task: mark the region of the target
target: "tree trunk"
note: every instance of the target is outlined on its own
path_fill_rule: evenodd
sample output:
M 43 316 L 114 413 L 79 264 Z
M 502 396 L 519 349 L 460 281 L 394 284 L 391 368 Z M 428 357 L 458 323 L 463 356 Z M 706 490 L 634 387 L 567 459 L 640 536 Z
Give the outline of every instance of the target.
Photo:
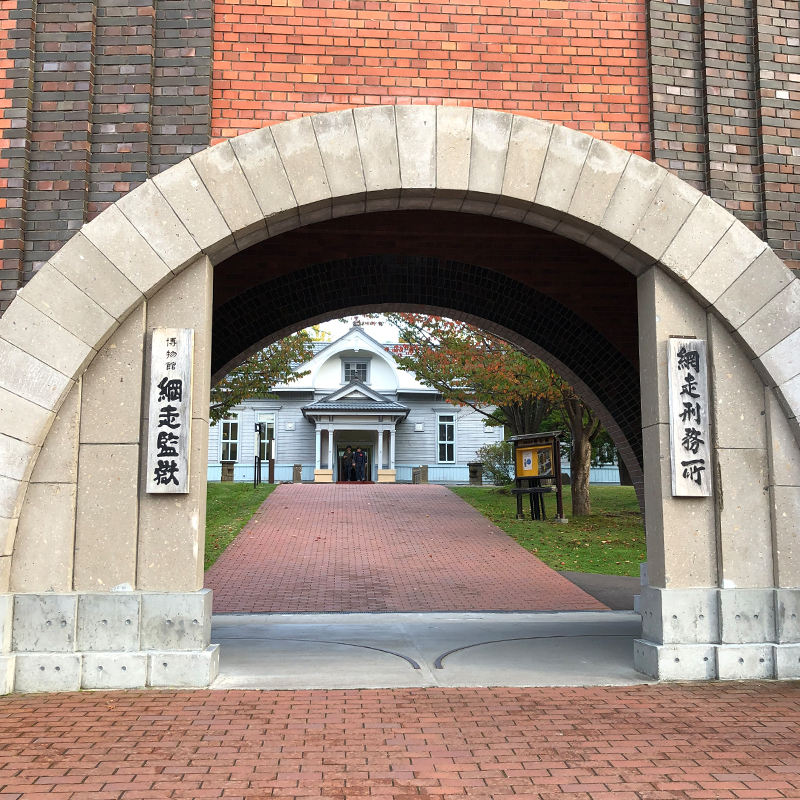
M 591 507 L 589 487 L 591 462 L 591 439 L 584 431 L 583 426 L 577 427 L 572 432 L 572 449 L 570 461 L 571 475 L 572 517 L 586 516 L 591 513 Z
M 591 513 L 589 486 L 591 463 L 591 447 L 601 428 L 600 422 L 596 420 L 591 409 L 575 396 L 565 396 L 562 403 L 571 432 L 572 446 L 570 461 L 571 470 L 572 516 L 585 516 Z
M 537 398 L 528 398 L 521 403 L 499 406 L 506 419 L 506 423 L 514 436 L 539 432 L 544 417 L 549 413 L 551 405 L 548 401 Z

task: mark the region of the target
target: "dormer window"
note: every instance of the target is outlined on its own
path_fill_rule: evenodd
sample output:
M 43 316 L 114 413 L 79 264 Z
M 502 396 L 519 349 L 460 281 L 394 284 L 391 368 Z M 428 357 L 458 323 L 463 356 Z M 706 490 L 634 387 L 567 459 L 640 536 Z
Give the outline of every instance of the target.
M 349 383 L 351 380 L 356 379 L 364 383 L 368 383 L 368 374 L 369 362 L 366 360 L 343 360 L 343 375 L 344 383 Z

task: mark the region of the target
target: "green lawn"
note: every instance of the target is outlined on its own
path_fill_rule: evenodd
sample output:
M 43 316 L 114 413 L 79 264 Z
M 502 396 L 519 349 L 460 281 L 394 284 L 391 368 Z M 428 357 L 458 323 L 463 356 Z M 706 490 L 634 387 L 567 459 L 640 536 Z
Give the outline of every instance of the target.
M 546 497 L 547 521 L 531 521 L 528 500 L 524 497 L 528 519 L 516 520 L 516 499 L 507 487 L 453 487 L 454 492 L 477 509 L 526 549 L 533 553 L 549 566 L 557 570 L 634 576 L 639 576 L 639 563 L 646 560 L 645 533 L 633 487 L 607 486 L 592 486 L 590 489 L 593 515 L 581 518 L 570 518 L 568 524 L 556 524 L 551 521 L 555 515 L 556 502 L 554 494 Z M 570 517 L 571 499 L 569 487 L 564 487 L 564 502 L 565 516 Z
M 225 483 L 209 483 L 207 487 L 207 501 L 205 569 L 209 569 L 240 531 L 268 495 L 275 489 L 275 485 L 262 484 L 255 489 L 251 484 L 227 482 Z

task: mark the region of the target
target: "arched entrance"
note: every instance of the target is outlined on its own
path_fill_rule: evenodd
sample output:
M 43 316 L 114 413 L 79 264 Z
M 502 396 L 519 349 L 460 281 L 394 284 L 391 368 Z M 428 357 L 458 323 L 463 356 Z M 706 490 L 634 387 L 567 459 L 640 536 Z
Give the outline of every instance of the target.
M 542 229 L 596 251 L 637 279 L 641 421 L 639 446 L 631 393 L 615 394 L 605 374 L 592 376 L 589 362 L 600 352 L 612 357 L 614 347 L 592 337 L 582 339 L 562 366 L 601 408 L 630 461 L 641 446 L 651 586 L 643 593 L 645 637 L 635 653 L 640 668 L 664 678 L 796 676 L 799 660 L 800 565 L 793 543 L 800 497 L 797 437 L 800 402 L 798 282 L 768 247 L 719 206 L 661 168 L 584 134 L 523 117 L 478 109 L 419 106 L 367 108 L 308 117 L 252 132 L 193 156 L 130 193 L 75 235 L 19 294 L 0 323 L 1 396 L 0 511 L 4 541 L 5 663 L 17 689 L 85 686 L 89 669 L 109 663 L 103 685 L 201 685 L 214 670 L 215 653 L 205 649 L 211 601 L 201 588 L 203 498 L 197 492 L 170 496 L 142 495 L 137 484 L 148 421 L 142 419 L 142 377 L 148 374 L 144 332 L 153 327 L 193 328 L 195 374 L 192 424 L 195 467 L 207 432 L 204 405 L 211 367 L 212 271 L 224 272 L 230 258 L 280 234 L 320 222 L 382 211 L 446 211 L 496 218 Z M 670 490 L 666 347 L 671 336 L 708 340 L 714 425 L 715 497 L 675 498 Z M 535 354 L 546 353 L 558 367 L 566 338 L 581 330 L 574 316 L 552 304 L 549 320 L 569 321 L 548 346 L 523 306 L 513 319 L 503 316 L 516 302 L 496 277 L 494 286 L 479 292 L 484 274 L 473 271 L 462 307 L 437 300 L 465 284 L 463 266 L 377 258 L 371 278 L 383 281 L 388 293 L 354 307 L 399 303 L 409 275 L 418 275 L 422 287 L 446 278 L 427 306 L 450 309 L 501 329 Z M 303 307 L 319 297 L 320 275 L 287 275 L 277 305 L 304 320 Z M 46 561 L 23 554 L 57 505 L 66 537 Z M 251 346 L 285 331 L 252 331 Z M 222 370 L 242 354 L 233 346 L 217 365 Z M 536 303 L 533 288 L 512 290 Z M 575 368 L 588 346 L 585 371 Z M 257 300 L 260 281 L 247 288 Z M 336 275 L 336 264 L 317 268 Z

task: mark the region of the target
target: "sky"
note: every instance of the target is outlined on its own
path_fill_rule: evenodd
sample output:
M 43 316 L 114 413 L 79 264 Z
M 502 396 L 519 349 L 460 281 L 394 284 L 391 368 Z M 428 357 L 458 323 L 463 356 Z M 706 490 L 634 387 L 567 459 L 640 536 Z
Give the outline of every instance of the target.
M 381 343 L 393 343 L 398 341 L 398 332 L 396 326 L 384 321 L 382 322 L 377 319 L 364 319 L 363 321 L 365 332 Z M 351 327 L 356 317 L 347 317 L 344 322 L 337 319 L 331 320 L 319 326 L 322 330 L 331 334 L 331 341 L 335 340 L 347 332 Z

